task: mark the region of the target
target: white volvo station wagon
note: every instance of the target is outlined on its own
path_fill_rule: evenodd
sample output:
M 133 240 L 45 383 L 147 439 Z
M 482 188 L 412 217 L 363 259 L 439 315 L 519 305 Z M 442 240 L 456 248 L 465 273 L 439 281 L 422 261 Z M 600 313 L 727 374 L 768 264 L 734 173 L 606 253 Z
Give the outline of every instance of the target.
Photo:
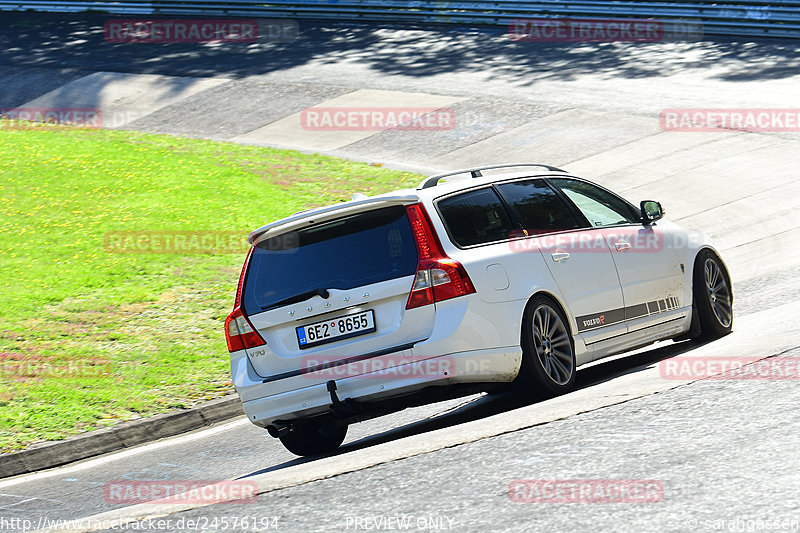
M 732 331 L 732 286 L 726 266 L 708 238 L 662 219 L 664 211 L 657 201 L 642 201 L 639 208 L 599 185 L 547 165 L 515 164 L 468 169 L 427 178 L 418 188 L 374 196 L 355 195 L 352 201 L 301 212 L 261 227 L 248 235 L 251 247 L 242 270 L 233 311 L 225 322 L 233 381 L 250 422 L 266 429 L 296 455 L 311 455 L 333 450 L 343 442 L 349 424 L 407 408 L 511 384 L 522 393 L 541 398 L 565 393 L 573 387 L 579 366 L 668 338 L 717 338 Z

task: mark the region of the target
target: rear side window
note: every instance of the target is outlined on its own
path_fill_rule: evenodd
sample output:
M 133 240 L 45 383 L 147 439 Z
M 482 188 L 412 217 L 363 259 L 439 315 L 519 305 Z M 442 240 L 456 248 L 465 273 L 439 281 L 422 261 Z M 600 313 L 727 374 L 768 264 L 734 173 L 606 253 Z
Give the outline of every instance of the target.
M 454 243 L 462 247 L 493 242 L 508 239 L 513 228 L 512 223 L 501 201 L 492 188 L 483 188 L 440 200 L 437 205 L 443 221 Z
M 253 314 L 278 306 L 281 301 L 318 289 L 349 289 L 415 274 L 417 265 L 417 250 L 404 206 L 396 206 L 353 215 L 264 240 L 255 248 L 248 270 L 243 299 L 246 314 Z
M 531 235 L 578 228 L 580 225 L 567 206 L 553 189 L 542 180 L 536 179 L 501 184 L 497 186 L 503 198 L 511 207 L 527 232 Z

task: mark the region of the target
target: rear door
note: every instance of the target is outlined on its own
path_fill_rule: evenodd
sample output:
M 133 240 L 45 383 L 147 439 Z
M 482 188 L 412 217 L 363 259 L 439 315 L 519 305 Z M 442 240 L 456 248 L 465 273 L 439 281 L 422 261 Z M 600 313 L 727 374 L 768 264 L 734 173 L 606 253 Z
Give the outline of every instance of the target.
M 597 241 L 573 207 L 566 203 L 543 179 L 529 179 L 498 184 L 496 188 L 522 225 L 528 236 L 535 238 L 547 265 L 575 320 L 573 326 L 587 344 L 599 341 L 625 332 L 623 296 L 612 255 L 604 240 Z
M 434 305 L 405 310 L 417 265 L 417 252 L 405 206 L 394 205 L 316 223 L 309 219 L 307 227 L 269 237 L 256 245 L 245 282 L 243 297 L 244 311 L 268 345 L 248 350 L 248 355 L 256 372 L 268 381 L 307 373 L 321 365 L 401 350 L 428 337 L 432 329 Z

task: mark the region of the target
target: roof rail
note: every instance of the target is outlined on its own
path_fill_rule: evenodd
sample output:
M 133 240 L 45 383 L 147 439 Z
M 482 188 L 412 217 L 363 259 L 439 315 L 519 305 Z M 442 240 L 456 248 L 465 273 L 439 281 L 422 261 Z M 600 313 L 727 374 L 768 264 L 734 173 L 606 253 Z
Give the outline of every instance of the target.
M 540 167 L 545 168 L 549 171 L 564 172 L 564 170 L 545 164 L 520 163 L 518 164 L 502 164 L 483 166 L 459 170 L 446 173 L 435 175 L 425 179 L 418 187 L 418 189 L 424 189 L 436 186 L 440 179 L 454 175 L 470 173 L 472 178 L 477 178 L 482 176 L 482 171 L 494 169 L 521 167 Z

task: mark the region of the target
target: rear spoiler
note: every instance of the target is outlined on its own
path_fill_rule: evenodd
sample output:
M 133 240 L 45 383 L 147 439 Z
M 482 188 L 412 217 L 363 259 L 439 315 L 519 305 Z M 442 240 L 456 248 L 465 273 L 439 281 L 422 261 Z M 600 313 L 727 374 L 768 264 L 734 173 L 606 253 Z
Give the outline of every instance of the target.
M 321 222 L 364 211 L 395 205 L 404 205 L 421 201 L 417 194 L 401 194 L 399 195 L 383 195 L 350 201 L 335 205 L 299 212 L 280 220 L 270 223 L 259 228 L 250 233 L 247 240 L 251 245 L 255 245 L 267 238 Z

